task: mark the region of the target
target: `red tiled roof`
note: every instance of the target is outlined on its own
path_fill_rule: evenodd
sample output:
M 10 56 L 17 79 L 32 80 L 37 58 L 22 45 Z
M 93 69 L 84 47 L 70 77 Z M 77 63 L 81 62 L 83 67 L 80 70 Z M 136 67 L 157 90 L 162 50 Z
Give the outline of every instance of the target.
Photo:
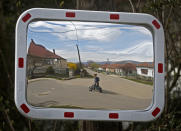
M 137 67 L 142 67 L 153 68 L 155 66 L 153 65 L 155 64 L 151 63 L 152 64 L 145 62 L 138 64 Z
M 33 40 L 32 40 L 28 49 L 28 55 L 39 57 L 43 58 L 47 58 L 60 59 L 65 59 L 61 57 L 46 49 L 44 46 L 36 44 Z
M 131 63 L 128 63 L 124 64 L 105 64 L 100 67 L 104 68 L 117 69 L 122 69 L 120 68 L 125 69 L 129 69 L 136 70 L 136 65 Z
M 102 66 L 101 64 L 101 68 L 105 69 L 106 68 L 110 65 L 106 64 L 103 64 Z
M 108 68 L 115 69 L 117 68 L 117 69 L 125 67 L 124 66 L 124 64 L 112 64 L 108 66 L 110 67 Z
M 136 64 L 131 63 L 127 63 L 123 65 L 125 66 L 122 68 L 127 69 L 136 70 Z

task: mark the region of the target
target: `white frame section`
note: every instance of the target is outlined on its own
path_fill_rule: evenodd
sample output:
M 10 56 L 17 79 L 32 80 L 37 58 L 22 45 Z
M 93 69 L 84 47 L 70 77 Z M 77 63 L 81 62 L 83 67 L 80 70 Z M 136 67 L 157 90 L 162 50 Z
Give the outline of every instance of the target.
M 27 117 L 37 119 L 62 119 L 85 120 L 100 120 L 123 121 L 148 121 L 156 119 L 160 115 L 163 110 L 164 106 L 164 33 L 163 28 L 160 22 L 156 18 L 149 14 L 135 13 L 112 12 L 94 11 L 75 10 L 55 9 L 50 9 L 34 8 L 28 10 L 21 14 L 18 20 L 16 25 L 15 56 L 15 102 L 18 109 L 20 113 Z M 143 26 L 147 28 L 151 31 L 153 36 L 154 60 L 155 69 L 154 70 L 154 87 L 152 104 L 147 109 L 143 110 L 90 110 L 76 109 L 54 108 L 50 108 L 34 107 L 28 104 L 26 98 L 26 72 L 27 50 L 27 29 L 29 23 L 37 20 L 58 20 L 69 21 L 67 20 L 76 21 L 104 22 L 113 23 L 139 25 Z

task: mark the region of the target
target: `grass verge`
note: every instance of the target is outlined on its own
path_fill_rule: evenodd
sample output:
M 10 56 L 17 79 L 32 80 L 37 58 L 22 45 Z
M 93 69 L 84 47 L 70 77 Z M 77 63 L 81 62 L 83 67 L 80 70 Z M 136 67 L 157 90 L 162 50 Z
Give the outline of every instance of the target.
M 122 77 L 122 78 L 136 82 L 149 85 L 153 85 L 153 82 L 151 81 L 142 80 L 138 79 L 130 78 L 126 77 Z

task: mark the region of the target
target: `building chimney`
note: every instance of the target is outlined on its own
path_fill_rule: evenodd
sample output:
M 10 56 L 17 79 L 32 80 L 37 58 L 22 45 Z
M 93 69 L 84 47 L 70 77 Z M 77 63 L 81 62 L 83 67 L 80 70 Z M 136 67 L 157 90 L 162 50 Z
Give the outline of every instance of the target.
M 53 49 L 53 53 L 55 54 L 55 49 Z
M 31 39 L 31 43 L 34 43 L 33 39 Z

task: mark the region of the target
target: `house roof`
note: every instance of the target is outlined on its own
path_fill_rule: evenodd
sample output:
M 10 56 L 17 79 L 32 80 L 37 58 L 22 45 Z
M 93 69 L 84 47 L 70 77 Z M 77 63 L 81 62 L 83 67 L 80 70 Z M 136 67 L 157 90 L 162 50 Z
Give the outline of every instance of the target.
M 124 64 L 105 64 L 100 67 L 104 68 L 115 69 L 127 69 L 136 70 L 136 65 L 132 63 L 126 63 Z
M 124 63 L 123 69 L 136 70 L 136 64 L 130 63 L 126 63 L 125 65 Z
M 60 59 L 65 59 L 61 57 L 46 49 L 44 46 L 37 44 L 32 40 L 31 40 L 28 50 L 28 55 L 39 57 L 43 58 L 47 58 Z
M 106 68 L 108 67 L 108 64 L 104 64 L 100 66 L 102 67 L 101 68 L 105 69 Z
M 153 68 L 154 66 L 153 62 L 151 63 L 144 62 L 136 65 L 138 66 L 136 67 L 142 67 Z
M 124 67 L 124 64 L 111 64 L 110 63 L 109 68 L 114 69 L 119 69 Z

